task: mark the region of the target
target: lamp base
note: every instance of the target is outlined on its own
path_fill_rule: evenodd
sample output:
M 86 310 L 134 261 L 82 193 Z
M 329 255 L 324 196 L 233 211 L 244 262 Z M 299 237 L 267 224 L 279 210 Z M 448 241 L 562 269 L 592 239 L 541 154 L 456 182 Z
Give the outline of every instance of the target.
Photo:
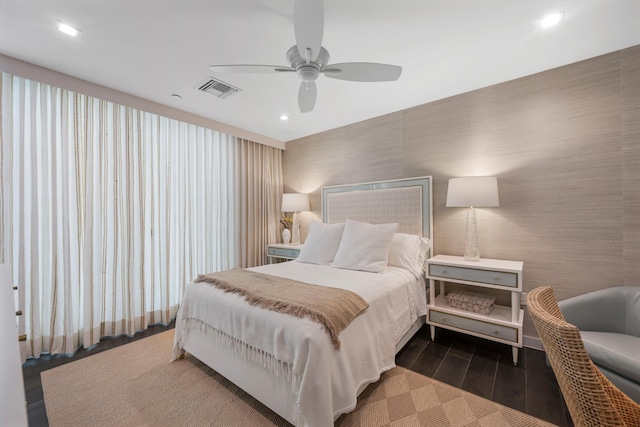
M 291 244 L 294 245 L 299 245 L 300 243 L 300 234 L 299 221 L 297 212 L 294 212 L 293 215 L 292 231 Z
M 464 256 L 464 260 L 467 261 L 477 262 L 480 260 L 480 256 L 478 244 L 476 212 L 474 208 L 470 207 L 467 213 L 467 223 L 466 238 Z
M 480 261 L 480 257 L 479 256 L 467 255 L 465 253 L 464 258 L 464 260 L 467 261 L 474 262 L 478 262 Z

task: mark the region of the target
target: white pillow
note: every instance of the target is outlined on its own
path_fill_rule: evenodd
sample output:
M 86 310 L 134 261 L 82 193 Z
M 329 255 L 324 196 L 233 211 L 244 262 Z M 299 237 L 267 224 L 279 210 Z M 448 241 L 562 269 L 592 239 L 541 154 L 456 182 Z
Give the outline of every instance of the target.
M 332 267 L 373 272 L 379 273 L 383 271 L 387 265 L 388 257 L 392 239 L 398 225 L 397 223 L 387 224 L 370 224 L 347 219 L 342 239 L 334 260 L 331 265 Z
M 430 239 L 416 235 L 400 233 L 395 233 L 392 240 L 388 261 L 389 265 L 406 269 L 414 274 L 418 278 L 422 275 L 425 269 L 425 263 L 428 251 L 430 247 Z
M 323 265 L 333 261 L 339 246 L 346 223 L 327 224 L 319 222 L 312 222 L 309 227 L 309 231 L 305 241 L 296 260 L 298 262 Z

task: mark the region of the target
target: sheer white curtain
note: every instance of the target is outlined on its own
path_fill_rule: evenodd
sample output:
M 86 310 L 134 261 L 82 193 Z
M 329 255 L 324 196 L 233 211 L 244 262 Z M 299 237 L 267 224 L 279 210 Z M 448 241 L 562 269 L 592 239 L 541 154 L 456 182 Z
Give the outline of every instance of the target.
M 7 74 L 2 74 L 2 191 L 1 256 L 11 265 L 14 284 L 18 286 L 24 314 L 20 327 L 28 337 L 22 348 L 23 358 L 49 353 L 73 353 L 79 346 L 90 347 L 102 337 L 131 334 L 155 323 L 167 323 L 175 316 L 185 285 L 200 273 L 265 263 L 265 245 L 276 240 L 282 182 L 282 151 L 199 127 Z

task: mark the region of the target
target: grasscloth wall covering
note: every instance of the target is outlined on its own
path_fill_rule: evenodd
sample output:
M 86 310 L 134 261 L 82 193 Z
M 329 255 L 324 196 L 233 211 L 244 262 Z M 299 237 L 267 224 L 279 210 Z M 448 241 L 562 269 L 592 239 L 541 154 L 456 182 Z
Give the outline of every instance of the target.
M 304 238 L 309 221 L 320 218 L 320 186 L 427 175 L 434 176 L 434 254 L 463 254 L 466 219 L 465 209 L 445 207 L 447 180 L 452 177 L 483 175 L 499 177 L 500 208 L 478 209 L 481 257 L 524 261 L 524 291 L 543 285 L 552 285 L 559 299 L 607 287 L 640 285 L 640 45 L 627 49 L 512 81 L 437 101 L 287 143 L 283 159 L 285 191 L 309 192 L 313 213 L 302 214 L 302 234 Z M 537 336 L 528 316 L 525 322 L 525 336 Z

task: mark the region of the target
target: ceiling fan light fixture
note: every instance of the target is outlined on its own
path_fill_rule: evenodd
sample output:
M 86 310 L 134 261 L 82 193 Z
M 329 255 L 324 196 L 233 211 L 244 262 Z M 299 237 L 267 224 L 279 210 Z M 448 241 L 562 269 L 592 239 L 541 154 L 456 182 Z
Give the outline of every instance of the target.
M 296 69 L 296 72 L 299 78 L 304 81 L 307 82 L 315 81 L 318 77 L 320 73 L 319 68 L 312 63 L 311 64 L 302 66 Z

